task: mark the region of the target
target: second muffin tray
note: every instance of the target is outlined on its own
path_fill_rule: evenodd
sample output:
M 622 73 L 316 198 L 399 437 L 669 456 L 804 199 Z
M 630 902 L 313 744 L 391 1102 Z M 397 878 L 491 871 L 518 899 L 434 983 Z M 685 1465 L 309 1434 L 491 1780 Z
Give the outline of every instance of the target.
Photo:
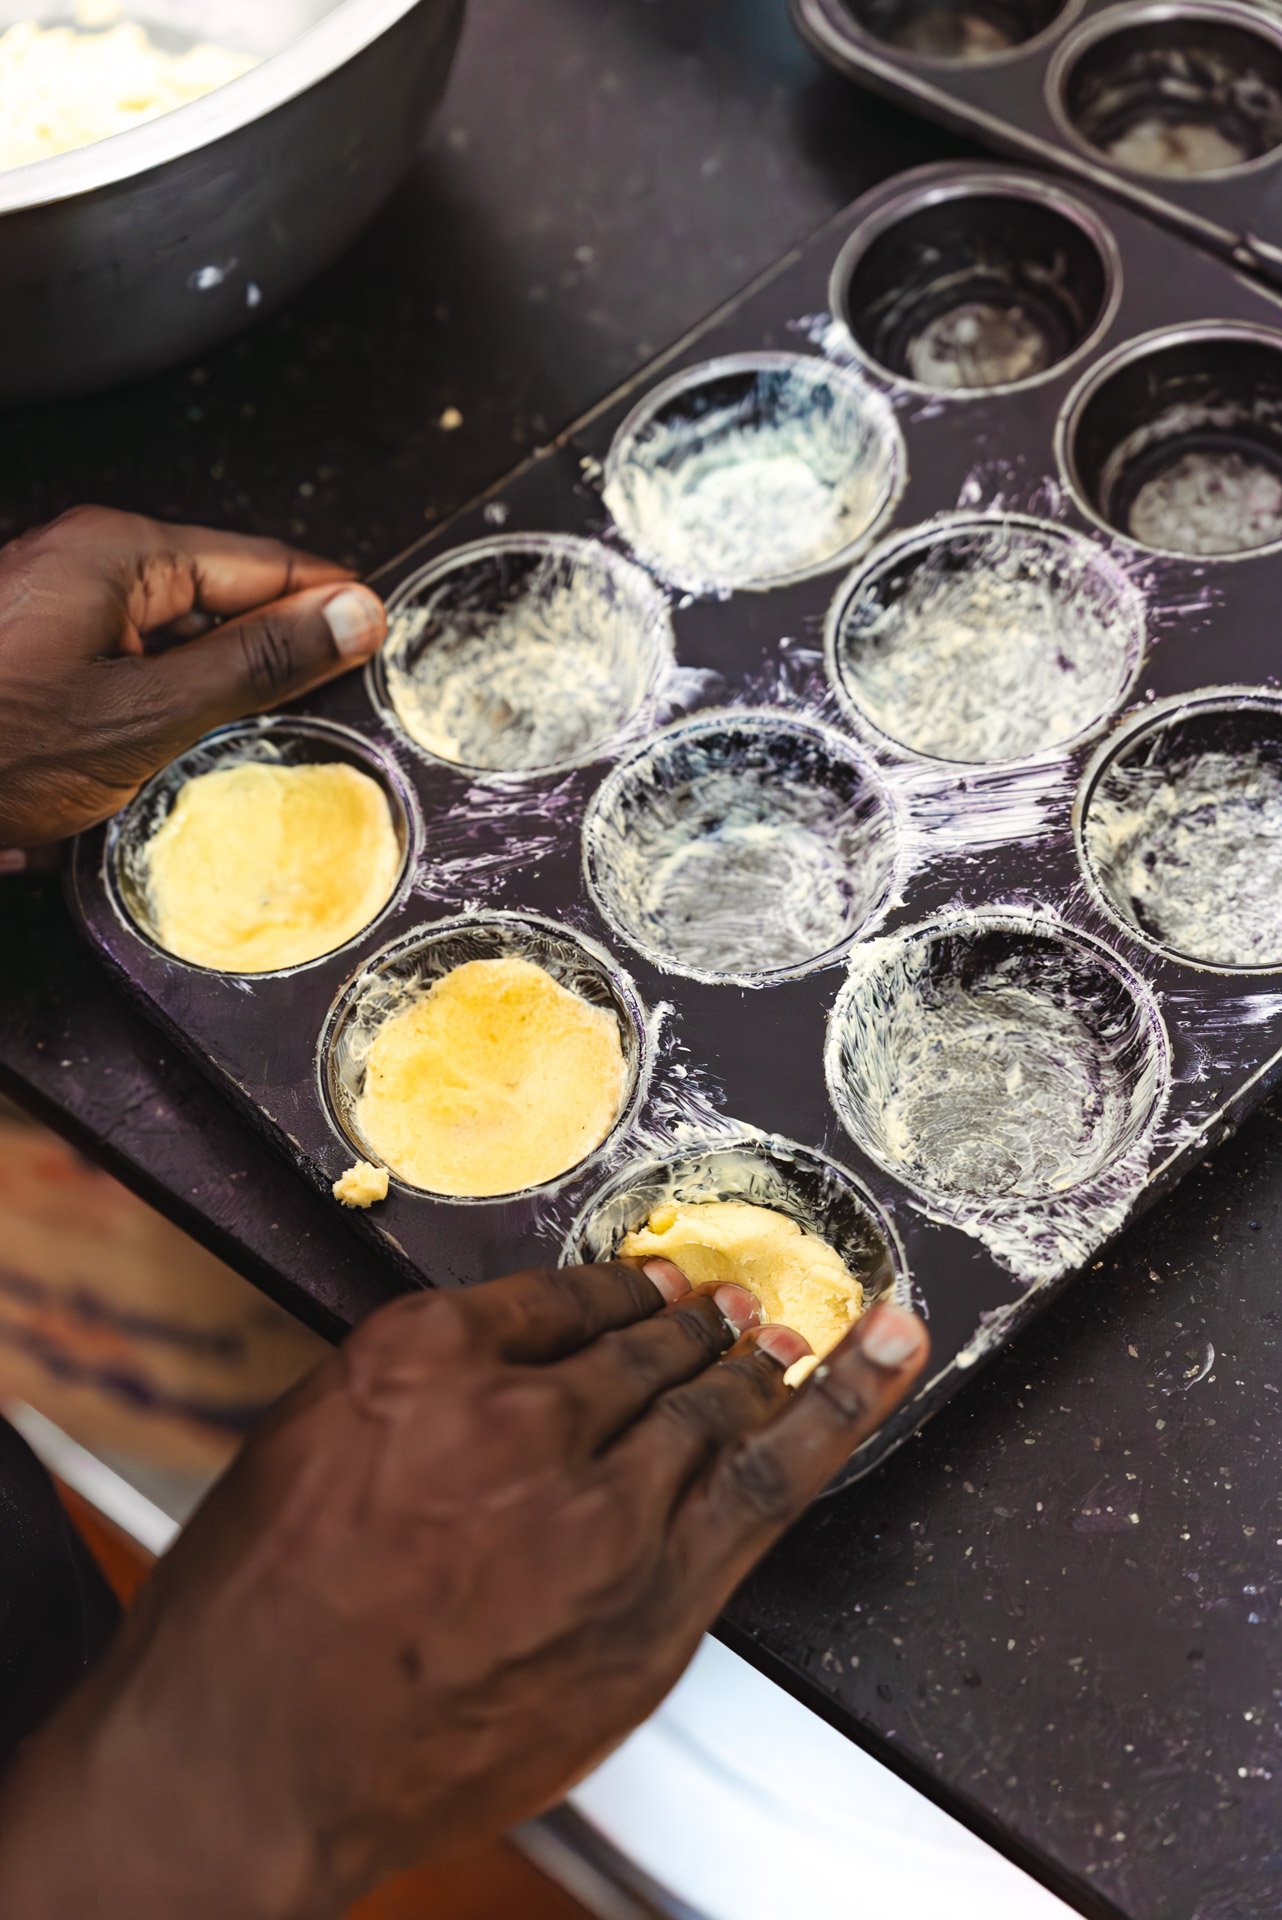
M 158 777 L 117 821 L 77 843 L 70 884 L 85 931 L 121 983 L 321 1190 L 363 1153 L 356 1115 L 370 1018 L 465 959 L 521 953 L 615 1015 L 623 1037 L 628 1089 L 613 1133 L 562 1180 L 495 1200 L 447 1200 L 393 1181 L 388 1201 L 349 1220 L 418 1284 L 469 1284 L 521 1265 L 608 1254 L 661 1198 L 747 1197 L 778 1206 L 830 1238 L 876 1294 L 912 1297 L 932 1326 L 931 1376 L 910 1405 L 850 1462 L 851 1478 L 904 1438 L 1265 1092 L 1282 1071 L 1282 697 L 1276 691 L 1282 540 L 1282 312 L 1270 294 L 1133 214 L 1013 169 L 985 166 L 913 174 L 867 196 L 550 448 L 383 572 L 393 631 L 382 660 L 281 716 L 222 730 Z M 229 977 L 175 961 L 151 938 L 140 850 L 190 774 L 243 757 L 352 760 L 387 791 L 405 856 L 397 891 L 378 920 L 338 953 L 282 974 Z
M 1117 196 L 1274 285 L 1282 284 L 1282 7 L 1273 0 L 791 0 L 799 30 L 831 65 L 898 103 L 1012 156 L 1058 169 Z

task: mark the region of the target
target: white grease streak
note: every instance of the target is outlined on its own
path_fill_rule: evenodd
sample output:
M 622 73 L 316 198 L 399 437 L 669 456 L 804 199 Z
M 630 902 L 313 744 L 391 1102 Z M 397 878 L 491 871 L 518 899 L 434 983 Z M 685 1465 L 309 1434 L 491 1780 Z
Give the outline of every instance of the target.
M 949 761 L 989 764 L 1017 760 L 1061 747 L 1094 726 L 1119 703 L 1140 662 L 1145 626 L 1143 597 L 1099 545 L 1052 524 L 1004 515 L 945 520 L 886 542 L 851 582 L 830 629 L 829 644 L 835 680 L 850 704 L 885 736 L 917 753 Z
M 633 945 L 663 966 L 698 977 L 748 981 L 773 978 L 829 957 L 884 905 L 893 883 L 897 851 L 894 815 L 875 770 L 841 735 L 785 715 L 739 711 L 697 718 L 669 730 L 621 765 L 603 785 L 589 811 L 584 837 L 588 881 L 604 913 Z
M 381 670 L 395 719 L 413 741 L 437 758 L 478 771 L 521 773 L 558 769 L 590 757 L 638 719 L 673 660 L 673 641 L 664 598 L 642 570 L 586 540 L 502 537 L 445 555 L 395 594 Z
M 874 1160 L 920 1194 L 932 1214 L 977 1235 L 1001 1262 L 1026 1279 L 1048 1279 L 1079 1263 L 1128 1211 L 1148 1166 L 1151 1130 L 1165 1097 L 1168 1068 L 1164 1029 L 1144 987 L 1047 913 L 995 912 L 947 915 L 931 927 L 879 939 L 857 948 L 830 1023 L 826 1065 L 831 1096 L 847 1131 Z
M 700 592 L 766 587 L 834 562 L 868 535 L 902 483 L 904 454 L 893 414 L 882 396 L 849 373 L 811 356 L 744 355 L 695 369 L 649 395 L 619 432 L 606 469 L 605 503 L 631 546 L 667 577 Z
M 1222 745 L 1216 745 L 1214 710 L 1179 709 L 1120 750 L 1097 781 L 1087 811 L 1083 840 L 1096 880 L 1118 913 L 1149 939 L 1174 954 L 1208 965 L 1259 970 L 1282 964 L 1282 724 L 1275 709 L 1258 707 L 1260 737 L 1233 743 L 1234 709 L 1224 709 Z

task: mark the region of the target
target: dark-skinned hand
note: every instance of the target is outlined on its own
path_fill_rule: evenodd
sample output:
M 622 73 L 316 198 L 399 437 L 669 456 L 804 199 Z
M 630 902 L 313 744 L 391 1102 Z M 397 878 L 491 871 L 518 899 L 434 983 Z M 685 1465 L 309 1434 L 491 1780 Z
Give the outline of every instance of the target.
M 32 1743 L 0 1796 L 0 1910 L 8 1920 L 333 1920 L 382 1877 L 529 1817 L 558 1798 L 664 1697 L 735 1585 L 907 1393 L 927 1358 L 922 1324 L 896 1306 L 875 1306 L 819 1372 L 793 1394 L 783 1370 L 807 1350 L 796 1333 L 756 1327 L 756 1303 L 736 1286 L 692 1294 L 675 1267 L 655 1262 L 521 1275 L 472 1288 L 409 1298 L 379 1312 L 271 1416 L 159 1567 L 102 1668 Z
M 0 549 L 0 869 L 15 871 L 24 864 L 22 850 L 56 841 L 111 816 L 148 777 L 215 726 L 279 705 L 370 657 L 384 638 L 386 618 L 378 598 L 339 567 L 271 540 L 166 524 L 104 508 L 82 507 Z
M 663 1262 L 514 1277 L 463 1293 L 416 1296 L 376 1315 L 259 1432 L 154 1576 L 104 1664 L 25 1750 L 0 1789 L 0 1913 L 8 1920 L 330 1920 L 386 1874 L 512 1824 L 556 1799 L 664 1696 L 736 1582 L 909 1390 L 927 1357 L 926 1331 L 902 1310 L 878 1307 L 795 1397 L 782 1378 L 805 1344 L 785 1328 L 758 1329 L 752 1298 L 733 1286 L 697 1295 Z M 173 527 L 101 509 L 80 509 L 0 553 L 0 866 L 110 815 L 158 768 L 214 726 L 281 703 L 373 654 L 385 633 L 381 604 L 330 564 L 266 541 Z

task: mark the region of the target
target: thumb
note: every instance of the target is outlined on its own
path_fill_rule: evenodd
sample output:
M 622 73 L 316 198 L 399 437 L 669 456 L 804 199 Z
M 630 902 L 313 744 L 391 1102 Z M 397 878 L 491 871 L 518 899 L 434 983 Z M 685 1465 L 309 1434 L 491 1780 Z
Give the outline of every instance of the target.
M 177 750 L 216 726 L 275 707 L 364 662 L 378 650 L 386 634 L 386 614 L 382 602 L 369 588 L 355 584 L 315 588 L 289 596 L 223 625 L 207 635 L 153 657 L 147 665 L 161 687 L 160 705 L 181 740 Z

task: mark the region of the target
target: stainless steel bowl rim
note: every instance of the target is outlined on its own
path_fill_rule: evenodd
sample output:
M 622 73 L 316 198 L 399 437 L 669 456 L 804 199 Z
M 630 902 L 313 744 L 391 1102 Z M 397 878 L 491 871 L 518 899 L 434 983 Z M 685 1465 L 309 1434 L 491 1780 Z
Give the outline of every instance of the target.
M 0 214 L 47 205 L 120 182 L 206 147 L 273 112 L 344 65 L 411 11 L 420 0 L 342 0 L 331 12 L 274 55 L 270 55 L 245 74 L 200 99 L 129 130 L 81 148 L 0 173 Z

